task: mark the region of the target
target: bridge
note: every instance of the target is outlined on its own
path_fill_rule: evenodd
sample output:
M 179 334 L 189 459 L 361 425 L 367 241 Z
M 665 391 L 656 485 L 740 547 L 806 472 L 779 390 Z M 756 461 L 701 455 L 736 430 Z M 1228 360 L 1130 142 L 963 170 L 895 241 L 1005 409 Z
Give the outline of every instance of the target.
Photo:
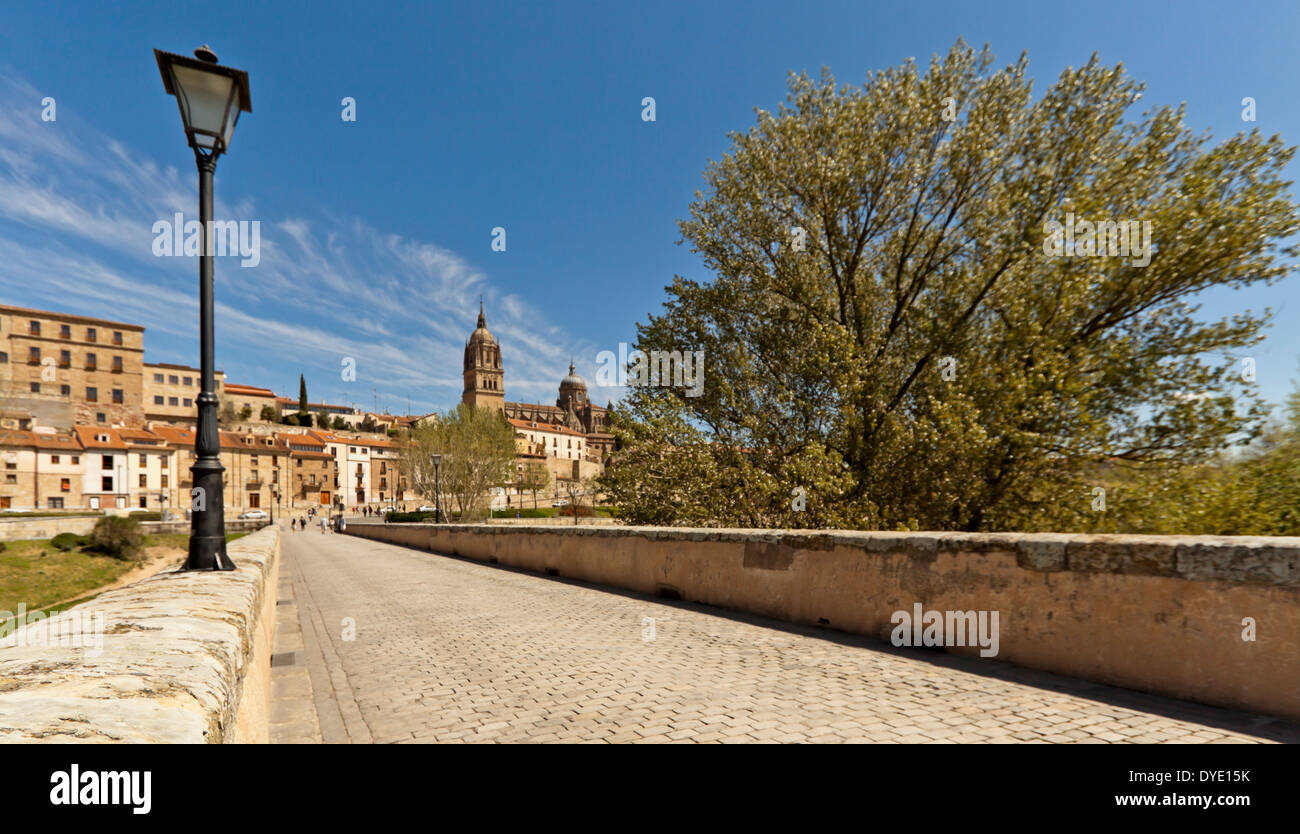
M 38 654 L 0 647 L 0 677 L 24 681 L 0 695 L 0 740 L 266 741 L 287 743 L 560 742 L 1250 743 L 1300 741 L 1300 727 L 1284 701 L 1294 693 L 1295 653 L 1284 663 L 1291 689 L 1232 707 L 1245 691 L 1230 680 L 1194 693 L 1171 669 L 1229 663 L 1212 652 L 1243 650 L 1229 641 L 1193 643 L 1203 657 L 1152 658 L 1205 625 L 1166 618 L 1164 592 L 1190 602 L 1201 589 L 1176 583 L 1217 582 L 1213 593 L 1252 606 L 1264 639 L 1295 641 L 1294 621 L 1292 577 L 1229 584 L 1223 569 L 1213 577 L 1161 576 L 1161 542 L 1123 542 L 1141 550 L 1141 564 L 1114 541 L 1103 542 L 1115 570 L 1074 576 L 1068 563 L 1051 565 L 1054 538 L 1018 537 L 964 540 L 904 533 L 910 553 L 899 553 L 898 535 L 703 531 L 351 524 L 346 535 L 271 528 L 230 545 L 240 570 L 227 575 L 168 574 L 87 604 L 108 612 L 112 632 L 100 659 L 59 648 Z M 1047 606 L 1013 586 L 1012 570 L 1025 571 L 1027 585 L 1052 586 L 1083 606 L 1090 583 L 1111 594 L 1128 582 L 1141 586 L 1141 607 L 1112 598 L 1112 610 L 1084 616 L 1098 646 L 1075 645 L 1089 676 L 1050 671 L 1059 660 L 1052 632 L 1024 625 L 996 594 L 983 599 L 1004 606 L 1002 656 L 984 659 L 976 650 L 897 647 L 881 639 L 873 613 L 896 605 L 898 587 L 938 608 L 962 599 L 951 578 L 975 582 L 977 564 L 1001 576 L 1002 591 Z M 1119 652 L 1105 623 L 1131 630 L 1140 619 L 1167 633 L 1164 643 L 1137 632 L 1135 653 L 1164 680 L 1127 679 L 1135 665 L 1117 656 L 1103 669 L 1096 657 Z M 796 587 L 813 567 L 823 570 L 818 609 L 800 609 L 809 598 Z M 169 680 L 166 698 L 127 674 L 144 663 Z M 836 600 L 839 593 L 856 596 L 866 618 L 855 622 Z M 1184 553 L 1174 573 L 1205 573 L 1205 565 Z M 1059 607 L 1057 637 L 1074 638 Z M 1092 544 L 1075 554 L 1075 569 L 1084 567 Z M 192 639 L 195 662 L 177 666 Z M 1193 544 L 1166 541 L 1174 555 Z M 1283 549 L 1281 564 L 1293 565 L 1295 551 Z M 1249 570 L 1250 559 L 1238 558 L 1231 570 Z M 1231 639 L 1241 642 L 1235 613 Z

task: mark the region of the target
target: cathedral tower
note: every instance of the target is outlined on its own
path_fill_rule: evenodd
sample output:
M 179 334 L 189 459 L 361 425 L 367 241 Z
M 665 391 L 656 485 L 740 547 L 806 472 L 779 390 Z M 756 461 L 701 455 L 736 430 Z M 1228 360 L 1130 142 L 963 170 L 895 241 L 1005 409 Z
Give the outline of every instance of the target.
M 504 411 L 504 389 L 500 347 L 493 335 L 486 327 L 481 301 L 476 328 L 466 343 L 463 367 L 464 387 L 461 401 L 470 405 Z

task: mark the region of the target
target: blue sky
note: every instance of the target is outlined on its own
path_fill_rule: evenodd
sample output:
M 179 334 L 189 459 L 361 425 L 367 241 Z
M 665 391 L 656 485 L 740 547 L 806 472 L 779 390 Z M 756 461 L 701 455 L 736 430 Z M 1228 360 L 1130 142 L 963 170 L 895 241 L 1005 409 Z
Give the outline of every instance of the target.
M 261 220 L 263 261 L 256 269 L 217 259 L 218 363 L 231 380 L 296 395 L 298 373 L 305 373 L 312 398 L 405 412 L 444 409 L 459 399 L 461 352 L 483 294 L 490 326 L 503 342 L 507 399 L 552 402 L 571 355 L 591 385 L 598 352 L 635 339 L 634 324 L 660 308 L 673 274 L 707 278 L 676 232 L 708 161 L 728 150 L 727 132 L 752 126 L 754 108 L 774 109 L 784 95 L 787 71 L 831 69 L 841 82 L 858 82 L 870 70 L 947 50 L 959 35 L 976 46 L 988 42 L 1002 64 L 1027 49 L 1038 89 L 1095 51 L 1147 83 L 1146 103 L 1187 103 L 1187 124 L 1221 138 L 1241 130 L 1241 98 L 1256 98 L 1260 130 L 1300 142 L 1296 46 L 1300 7 L 1293 3 L 790 3 L 190 3 L 8 3 L 0 14 L 0 302 L 129 320 L 146 326 L 146 361 L 197 363 L 195 260 L 152 256 L 152 224 L 176 211 L 196 212 L 196 178 L 173 99 L 164 94 L 151 49 L 186 53 L 208 42 L 225 63 L 250 72 L 253 112 L 243 116 L 217 174 L 217 217 Z M 1286 395 L 1300 359 L 1300 277 L 1271 287 L 1211 294 L 1205 301 L 1214 314 L 1271 306 L 1279 318 L 1256 356 L 1261 391 L 1274 402 Z M 40 121 L 42 97 L 57 102 L 57 122 Z M 493 253 L 491 229 L 506 228 L 507 251 Z M 657 121 L 639 118 L 644 96 L 656 98 Z M 357 121 L 340 119 L 344 96 L 356 99 Z M 343 357 L 356 359 L 356 382 L 341 379 Z M 602 403 L 620 391 L 592 387 L 592 398 Z

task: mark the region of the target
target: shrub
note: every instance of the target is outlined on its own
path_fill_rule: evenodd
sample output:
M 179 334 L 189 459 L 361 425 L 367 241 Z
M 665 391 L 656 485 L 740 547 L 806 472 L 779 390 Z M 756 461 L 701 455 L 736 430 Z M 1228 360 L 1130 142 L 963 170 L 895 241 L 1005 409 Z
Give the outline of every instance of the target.
M 68 532 L 64 532 L 53 537 L 51 541 L 52 546 L 61 551 L 68 551 L 86 546 L 89 540 L 86 536 Z
M 97 522 L 90 535 L 90 545 L 94 550 L 117 559 L 132 560 L 138 558 L 142 550 L 143 536 L 139 522 L 134 518 L 119 516 L 107 516 Z
M 405 513 L 397 512 L 390 512 L 385 514 L 386 521 L 393 523 L 430 522 L 435 521 L 435 512 L 431 511 L 423 512 L 409 512 Z
M 559 508 L 557 515 L 568 517 L 573 517 L 575 509 L 574 505 L 570 505 Z M 594 514 L 590 507 L 583 505 L 578 505 L 576 509 L 579 517 L 590 517 Z

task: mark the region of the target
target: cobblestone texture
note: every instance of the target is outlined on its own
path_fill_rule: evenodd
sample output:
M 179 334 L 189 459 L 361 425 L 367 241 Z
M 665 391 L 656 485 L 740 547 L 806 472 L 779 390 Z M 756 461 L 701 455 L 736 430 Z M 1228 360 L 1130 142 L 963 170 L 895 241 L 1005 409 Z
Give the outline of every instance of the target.
M 284 534 L 284 551 L 301 615 L 319 725 L 325 742 L 908 742 L 1214 743 L 1300 740 L 1300 726 L 1290 722 L 1151 696 L 1000 664 L 926 651 L 896 649 L 865 638 L 797 626 L 695 605 L 658 600 L 348 537 L 311 531 Z M 345 617 L 355 620 L 355 640 L 344 640 Z

